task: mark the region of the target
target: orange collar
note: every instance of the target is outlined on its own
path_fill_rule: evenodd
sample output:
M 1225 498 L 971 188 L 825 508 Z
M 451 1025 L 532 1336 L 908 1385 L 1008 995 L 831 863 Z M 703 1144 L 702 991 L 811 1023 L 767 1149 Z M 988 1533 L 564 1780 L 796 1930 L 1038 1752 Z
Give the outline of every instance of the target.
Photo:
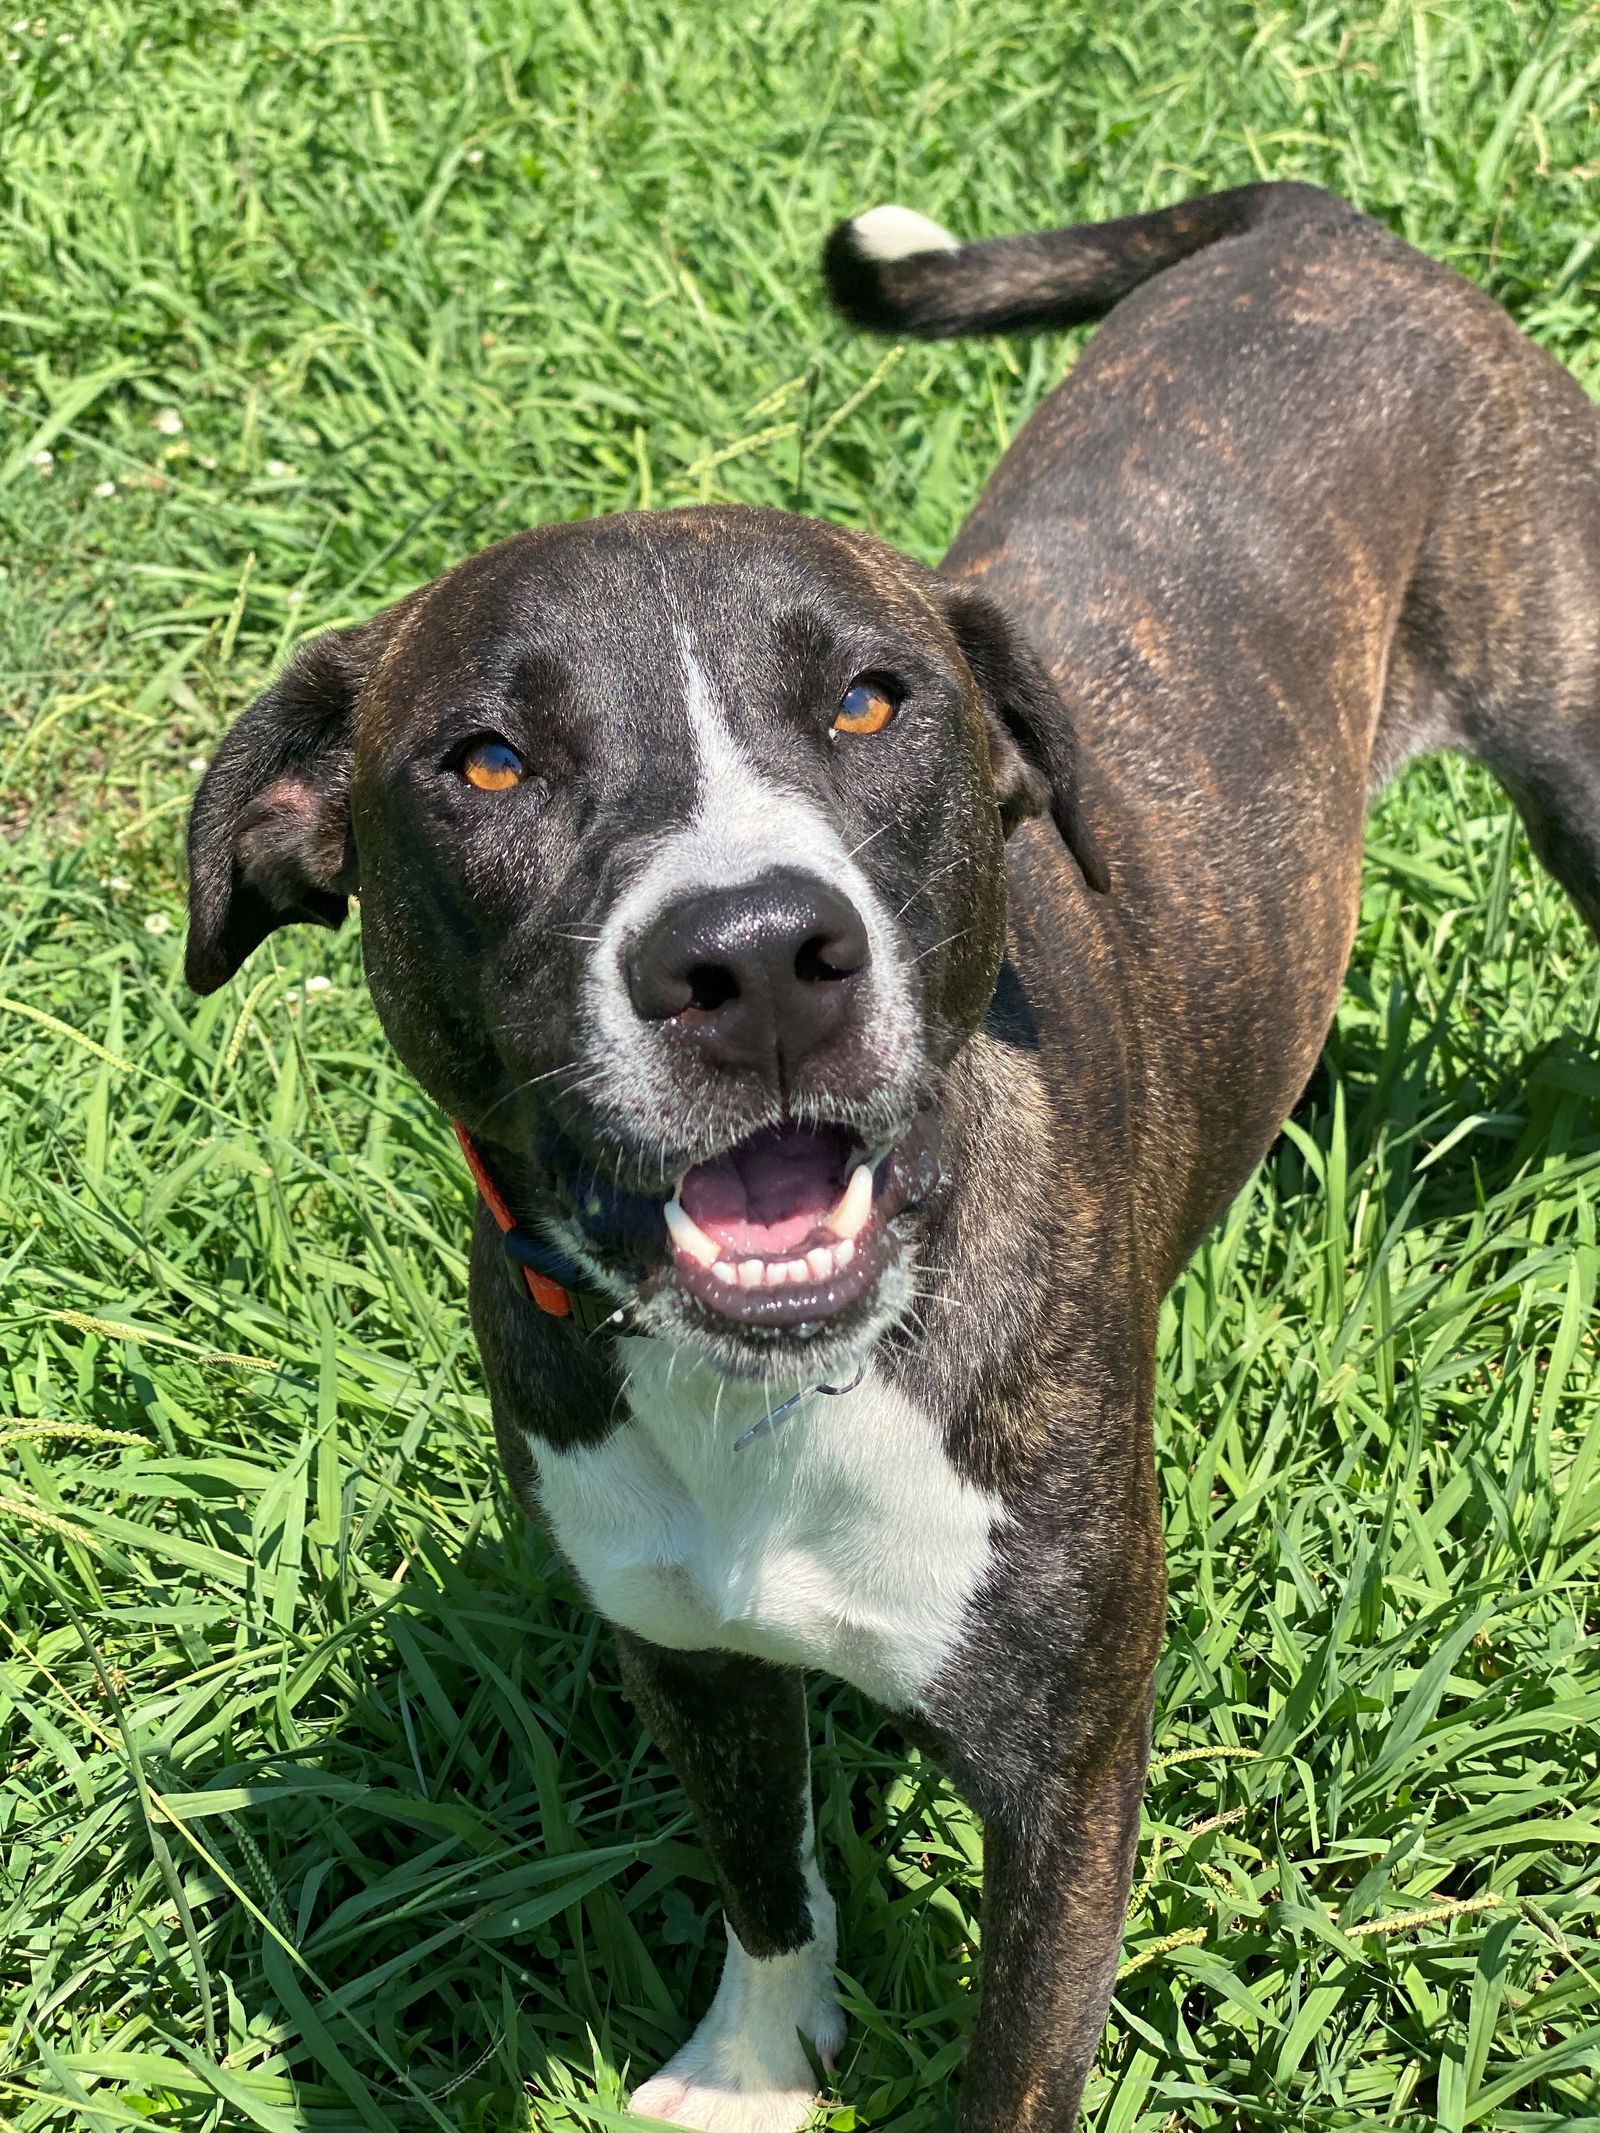
M 629 1305 L 621 1305 L 586 1278 L 582 1270 L 566 1253 L 521 1228 L 468 1130 L 457 1120 L 451 1124 L 479 1193 L 500 1231 L 508 1269 L 520 1295 L 523 1291 L 542 1312 L 554 1318 L 567 1319 L 585 1338 L 601 1331 L 640 1332 Z
M 555 1318 L 573 1317 L 573 1294 L 522 1254 L 531 1243 L 517 1225 L 513 1215 L 465 1126 L 459 1121 L 452 1121 L 454 1131 L 479 1193 L 501 1232 L 510 1258 L 524 1278 L 528 1295 L 541 1310 Z M 539 1246 L 531 1245 L 532 1252 L 538 1252 Z

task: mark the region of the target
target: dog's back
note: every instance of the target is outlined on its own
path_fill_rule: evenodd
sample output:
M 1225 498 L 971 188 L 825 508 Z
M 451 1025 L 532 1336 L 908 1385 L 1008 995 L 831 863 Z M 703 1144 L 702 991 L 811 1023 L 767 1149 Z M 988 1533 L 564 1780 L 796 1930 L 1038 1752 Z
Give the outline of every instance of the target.
M 1245 1177 L 1313 1066 L 1332 1014 L 1355 926 L 1365 799 L 1407 758 L 1442 746 L 1481 756 L 1518 800 L 1538 852 L 1595 926 L 1600 910 L 1600 430 L 1583 391 L 1480 291 L 1324 192 L 1263 184 L 1112 223 L 964 246 L 905 210 L 876 210 L 834 232 L 825 259 L 835 301 L 860 324 L 935 337 L 1110 318 L 1006 453 L 943 565 L 1022 615 L 1074 713 L 1086 817 L 1113 882 L 1104 904 L 1070 903 L 1075 923 L 1102 932 L 1120 967 L 1150 1109 L 1138 1141 L 1148 1244 L 1167 1279 Z M 1029 987 L 1048 986 L 1069 1028 L 1074 1016 L 1058 956 L 1028 958 L 1026 936 L 1058 864 L 1043 837 L 1025 832 L 1012 846 Z

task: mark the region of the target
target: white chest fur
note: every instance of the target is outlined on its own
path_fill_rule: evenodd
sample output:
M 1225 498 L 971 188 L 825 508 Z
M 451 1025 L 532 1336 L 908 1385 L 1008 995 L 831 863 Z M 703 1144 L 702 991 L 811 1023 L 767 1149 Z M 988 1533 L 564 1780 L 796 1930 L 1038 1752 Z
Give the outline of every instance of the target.
M 557 1540 L 600 1611 L 651 1642 L 673 1649 L 723 1649 L 829 1671 L 895 1708 L 912 1706 L 958 1637 L 965 1605 L 988 1568 L 999 1501 L 957 1475 L 927 1414 L 873 1369 L 853 1393 L 811 1398 L 741 1450 L 739 1436 L 789 1390 L 732 1383 L 659 1341 L 627 1341 L 629 1422 L 598 1447 L 560 1453 L 534 1437 L 541 1503 Z

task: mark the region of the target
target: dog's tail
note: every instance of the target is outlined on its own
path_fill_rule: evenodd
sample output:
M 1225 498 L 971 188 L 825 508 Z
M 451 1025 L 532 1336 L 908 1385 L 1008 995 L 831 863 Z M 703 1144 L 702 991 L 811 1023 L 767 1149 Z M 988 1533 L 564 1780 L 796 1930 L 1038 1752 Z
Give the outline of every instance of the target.
M 1296 181 L 1256 184 L 1200 197 L 1157 211 L 1091 224 L 965 244 L 923 216 L 900 206 L 880 206 L 840 224 L 827 240 L 822 265 L 833 303 L 853 323 L 872 330 L 930 338 L 1071 325 L 1099 319 L 1140 283 L 1208 245 L 1275 222 L 1321 223 L 1359 221 L 1358 211 L 1333 194 Z

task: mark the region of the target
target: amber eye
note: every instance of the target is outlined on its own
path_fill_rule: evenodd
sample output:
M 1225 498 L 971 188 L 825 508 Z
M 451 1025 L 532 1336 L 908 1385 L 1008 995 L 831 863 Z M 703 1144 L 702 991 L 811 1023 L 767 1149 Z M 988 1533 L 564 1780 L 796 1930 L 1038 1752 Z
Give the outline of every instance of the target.
M 521 782 L 524 772 L 522 761 L 512 748 L 500 740 L 484 740 L 474 744 L 461 761 L 460 773 L 469 784 L 482 791 L 497 792 L 507 790 Z
M 895 717 L 897 704 L 881 685 L 869 682 L 857 682 L 843 694 L 831 731 L 853 735 L 870 735 L 882 731 Z

